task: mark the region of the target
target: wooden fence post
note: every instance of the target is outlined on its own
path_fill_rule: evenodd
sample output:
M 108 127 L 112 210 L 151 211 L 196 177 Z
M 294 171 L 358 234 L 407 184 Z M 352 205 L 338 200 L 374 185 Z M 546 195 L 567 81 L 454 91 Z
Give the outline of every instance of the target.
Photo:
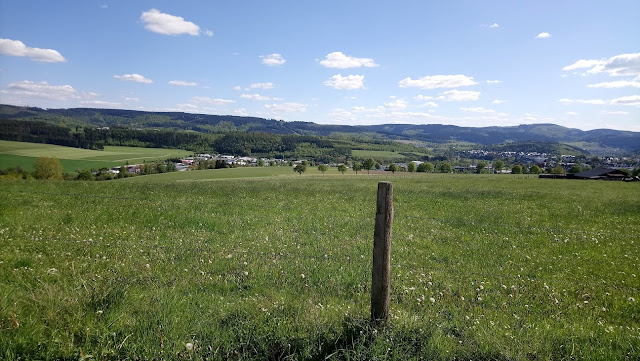
M 388 182 L 378 182 L 377 203 L 375 221 L 372 275 L 371 302 L 371 319 L 386 321 L 388 317 L 390 296 L 389 288 L 390 280 L 390 257 L 391 233 L 394 213 L 393 212 L 393 190 L 392 183 Z

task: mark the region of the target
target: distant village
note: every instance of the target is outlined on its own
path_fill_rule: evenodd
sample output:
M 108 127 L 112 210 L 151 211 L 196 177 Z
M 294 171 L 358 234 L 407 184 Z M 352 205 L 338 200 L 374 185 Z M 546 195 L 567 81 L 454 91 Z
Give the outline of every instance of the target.
M 631 174 L 633 170 L 640 167 L 640 159 L 623 157 L 578 157 L 571 155 L 552 156 L 545 153 L 533 152 L 497 152 L 482 150 L 467 150 L 458 152 L 459 157 L 451 161 L 431 161 L 434 166 L 428 171 L 442 172 L 438 166 L 443 163 L 450 163 L 450 168 L 445 172 L 456 173 L 492 173 L 511 174 L 515 169 L 517 173 L 530 173 L 529 170 L 540 169 L 541 171 L 534 173 L 553 174 L 555 179 L 561 175 L 574 174 L 593 169 L 621 170 L 622 174 Z M 164 171 L 148 171 L 149 163 L 137 164 L 111 168 L 108 172 L 116 177 L 122 170 L 132 175 L 155 173 L 161 173 L 165 171 L 184 171 L 202 169 L 243 167 L 252 166 L 293 166 L 303 163 L 310 166 L 317 166 L 321 164 L 310 160 L 288 160 L 273 158 L 239 157 L 231 155 L 202 153 L 179 159 L 168 161 L 163 165 L 156 164 L 156 166 L 165 167 Z M 384 164 L 375 162 L 375 169 L 383 171 L 416 171 L 426 161 L 413 161 Z M 354 165 L 352 160 L 344 163 L 336 163 L 324 164 L 330 167 L 336 167 L 343 164 L 350 168 Z

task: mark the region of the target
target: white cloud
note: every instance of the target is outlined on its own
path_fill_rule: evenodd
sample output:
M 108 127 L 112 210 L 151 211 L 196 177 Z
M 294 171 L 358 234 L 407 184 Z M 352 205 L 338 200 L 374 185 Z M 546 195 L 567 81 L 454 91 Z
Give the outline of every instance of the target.
M 199 35 L 200 31 L 199 26 L 181 17 L 163 13 L 156 9 L 149 9 L 151 10 L 142 13 L 140 20 L 144 23 L 147 30 L 157 33 L 169 35 L 189 34 L 195 36 Z
M 270 66 L 278 66 L 282 65 L 287 61 L 281 56 L 283 55 L 275 53 L 273 54 L 259 56 L 262 60 L 262 64 L 264 64 Z
M 560 102 L 565 104 L 574 103 L 584 104 L 599 105 L 607 104 L 607 101 L 600 99 L 570 99 L 564 98 L 559 100 Z
M 491 84 L 498 84 L 504 82 L 500 80 L 487 80 L 486 83 Z
M 239 116 L 247 116 L 249 115 L 244 108 L 242 108 L 234 110 L 234 115 Z
M 547 32 L 541 32 L 543 33 L 539 33 L 536 37 L 538 39 L 548 38 L 551 37 L 551 34 Z
M 487 26 L 490 28 L 499 28 L 500 26 L 500 25 L 494 22 L 493 24 Z
M 594 84 L 590 84 L 586 86 L 588 87 L 593 88 L 614 88 L 631 87 L 640 88 L 640 82 L 638 81 L 615 81 L 611 82 L 606 82 Z
M 591 68 L 601 63 L 603 61 L 599 60 L 586 60 L 582 59 L 570 65 L 563 67 L 562 70 L 568 71 L 578 69 Z
M 359 89 L 364 87 L 363 81 L 365 76 L 361 75 L 349 75 L 343 78 L 340 73 L 332 77 L 328 80 L 323 83 L 324 85 L 332 87 L 335 89 L 350 90 Z
M 392 102 L 385 103 L 384 105 L 386 108 L 397 109 L 403 109 L 407 108 L 407 103 L 406 101 L 401 99 L 397 99 Z
M 274 87 L 272 82 L 266 82 L 264 83 L 254 83 L 249 86 L 250 89 L 271 89 Z
M 13 40 L 0 38 L 0 54 L 21 57 L 27 57 L 34 61 L 45 62 L 66 62 L 66 60 L 58 51 L 51 49 L 46 49 L 27 47 L 25 44 L 18 40 Z
M 248 99 L 264 101 L 271 100 L 271 98 L 267 96 L 263 96 L 259 94 L 244 94 L 244 93 L 240 95 L 241 98 Z
M 569 111 L 570 112 L 565 112 L 565 115 L 574 116 L 580 115 L 578 113 Z
M 629 114 L 629 112 L 623 111 L 602 111 L 601 114 L 606 115 L 625 115 Z
M 240 86 L 235 86 L 234 85 L 233 90 L 239 91 L 242 90 L 242 87 Z
M 478 83 L 473 80 L 473 77 L 469 77 L 464 75 L 435 75 L 433 76 L 427 76 L 415 80 L 408 77 L 402 80 L 397 84 L 401 87 L 416 87 L 424 89 L 447 88 L 454 88 L 474 85 Z
M 610 100 L 611 104 L 622 105 L 627 105 L 636 106 L 640 105 L 640 95 L 634 95 L 630 96 L 627 96 L 614 99 Z
M 629 54 L 621 54 L 607 59 L 595 60 L 586 60 L 582 59 L 570 65 L 563 67 L 562 70 L 568 71 L 578 69 L 590 69 L 586 72 L 592 74 L 604 72 L 608 73 L 611 76 L 631 76 L 640 74 L 640 53 L 633 53 Z
M 101 107 L 118 107 L 122 105 L 119 103 L 105 101 L 95 100 L 93 101 L 85 101 L 79 102 L 83 105 Z
M 508 101 L 505 100 L 497 99 L 495 99 L 491 102 L 494 104 L 500 104 Z
M 192 97 L 192 101 L 196 103 L 201 103 L 213 105 L 223 105 L 233 103 L 236 101 L 232 100 L 206 97 L 198 96 L 193 98 Z
M 114 78 L 124 81 L 132 82 L 143 83 L 149 84 L 154 82 L 150 79 L 148 79 L 143 76 L 139 74 L 126 74 L 122 75 L 114 75 Z
M 346 55 L 341 52 L 333 52 L 326 55 L 325 59 L 319 62 L 322 65 L 328 68 L 336 68 L 340 69 L 366 67 L 375 67 L 379 66 L 370 58 L 361 58 L 351 57 Z
M 479 99 L 480 92 L 472 91 L 467 91 L 451 90 L 449 91 L 444 91 L 442 96 L 438 97 L 438 99 L 449 101 L 474 101 Z
M 124 100 L 127 101 L 131 101 L 136 102 L 140 101 L 140 99 L 136 97 L 125 97 Z
M 290 102 L 288 103 L 266 104 L 265 107 L 275 113 L 287 113 L 302 112 L 306 112 L 306 105 L 300 103 Z
M 576 103 L 582 104 L 601 105 L 611 104 L 612 105 L 629 105 L 633 106 L 640 105 L 640 95 L 631 95 L 617 98 L 609 100 L 597 99 L 587 99 L 589 100 L 581 99 L 570 99 L 564 98 L 559 100 L 560 102 L 565 104 Z
M 419 101 L 423 101 L 435 99 L 432 96 L 418 95 L 417 96 L 413 98 Z
M 206 36 L 212 37 L 214 35 L 213 31 L 209 30 L 207 30 L 204 32 Z
M 26 80 L 8 84 L 8 93 L 15 96 L 33 98 L 39 98 L 55 100 L 67 100 L 77 97 L 77 92 L 71 85 L 50 85 L 45 81 L 39 83 Z
M 428 107 L 432 107 L 434 108 L 440 106 L 437 103 L 433 102 L 428 102 L 424 104 L 421 106 Z
M 486 109 L 482 107 L 475 107 L 471 108 L 460 108 L 461 110 L 465 112 L 480 113 L 495 113 L 495 111 L 494 110 Z
M 179 80 L 172 80 L 167 83 L 171 85 L 184 86 L 191 86 L 189 87 L 197 86 L 198 84 L 194 82 L 191 82 Z

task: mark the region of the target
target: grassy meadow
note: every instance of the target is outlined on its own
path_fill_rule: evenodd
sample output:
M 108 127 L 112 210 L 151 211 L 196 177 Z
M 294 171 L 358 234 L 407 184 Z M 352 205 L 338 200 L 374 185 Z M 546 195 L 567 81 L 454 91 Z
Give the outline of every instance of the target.
M 619 360 L 640 358 L 640 190 L 639 183 L 557 180 L 505 175 L 449 175 L 414 173 L 341 175 L 333 168 L 324 176 L 315 171 L 299 176 L 287 166 L 171 173 L 104 182 L 0 181 L 0 359 L 286 359 L 376 359 Z M 393 181 L 395 215 L 392 240 L 391 317 L 385 326 L 369 323 L 372 244 L 377 181 Z
M 128 162 L 132 164 L 137 164 L 145 161 L 162 160 L 173 157 L 182 157 L 192 154 L 185 150 L 150 148 L 106 146 L 100 151 L 46 144 L 21 142 L 5 141 L 0 140 L 0 169 L 19 166 L 28 171 L 33 170 L 33 165 L 37 157 L 50 156 L 54 155 L 59 158 L 63 167 L 63 172 L 71 173 L 79 169 L 87 170 L 105 167 L 109 168 L 123 165 Z

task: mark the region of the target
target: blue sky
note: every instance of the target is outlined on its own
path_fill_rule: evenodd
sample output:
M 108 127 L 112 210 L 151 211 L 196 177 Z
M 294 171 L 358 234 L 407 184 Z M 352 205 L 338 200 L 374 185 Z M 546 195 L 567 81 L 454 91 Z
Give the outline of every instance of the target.
M 509 126 L 521 124 L 552 123 L 585 130 L 603 128 L 640 131 L 640 1 L 298 1 L 104 1 L 82 0 L 54 1 L 0 1 L 0 103 L 55 108 L 86 107 L 240 115 L 331 124 L 383 124 L 387 123 L 448 124 L 467 126 Z

